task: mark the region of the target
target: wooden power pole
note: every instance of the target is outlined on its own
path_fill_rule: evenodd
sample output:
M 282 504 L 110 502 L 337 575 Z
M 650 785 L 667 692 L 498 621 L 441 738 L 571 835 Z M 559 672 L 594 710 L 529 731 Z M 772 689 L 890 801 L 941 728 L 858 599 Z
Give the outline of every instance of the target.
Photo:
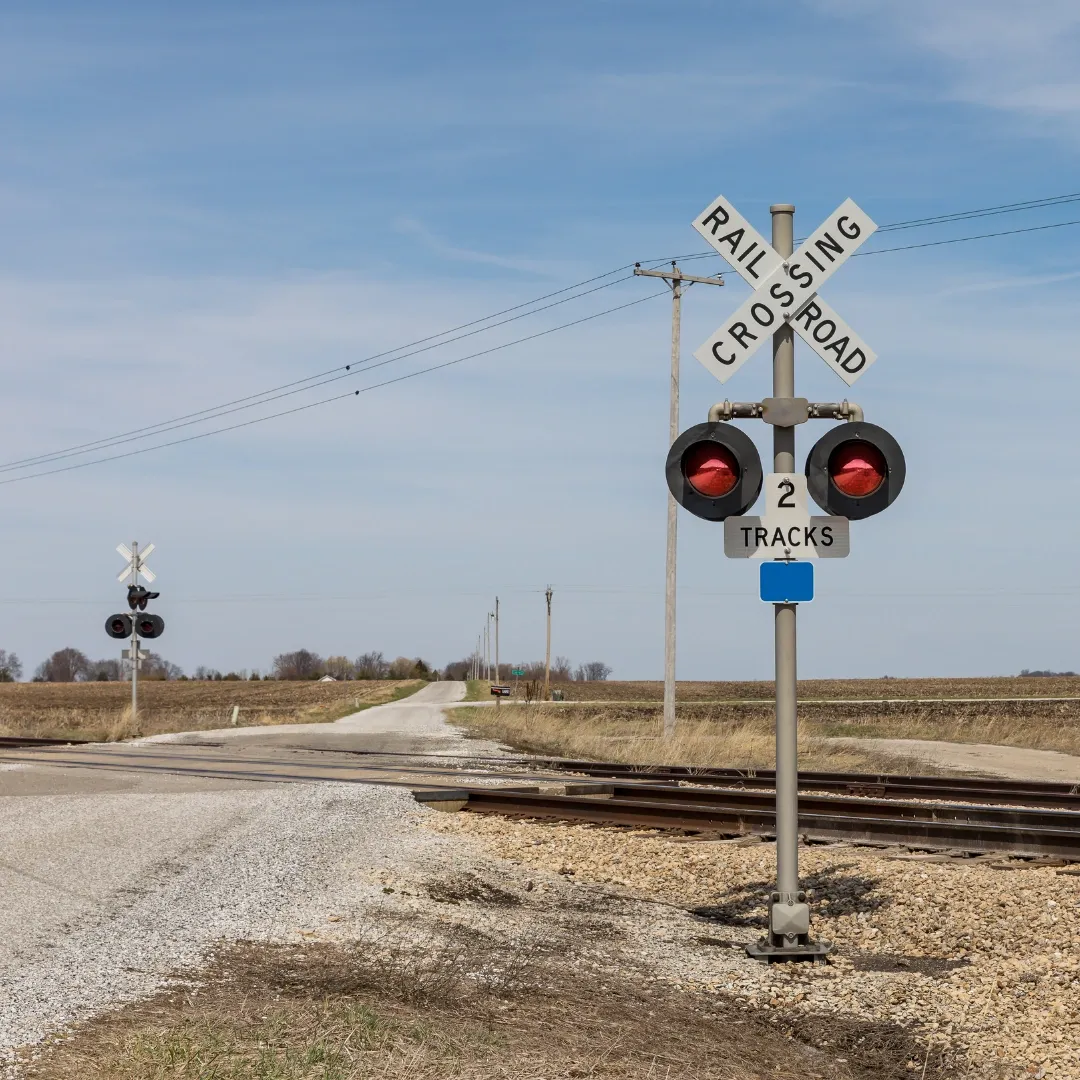
M 547 613 L 546 632 L 545 677 L 544 681 L 543 700 L 550 700 L 550 670 L 551 648 L 551 618 L 553 590 L 549 585 L 545 593 Z
M 663 730 L 665 738 L 673 737 L 675 729 L 676 612 L 677 510 L 677 503 L 669 491 L 667 514 L 666 570 L 665 579 L 665 644 Z M 679 389 L 681 340 L 681 300 L 684 284 L 702 283 L 723 286 L 723 278 L 701 277 L 683 274 L 673 260 L 670 271 L 642 269 L 638 263 L 633 273 L 638 276 L 657 277 L 663 279 L 671 288 L 673 302 L 669 418 L 669 444 L 674 442 L 679 434 Z

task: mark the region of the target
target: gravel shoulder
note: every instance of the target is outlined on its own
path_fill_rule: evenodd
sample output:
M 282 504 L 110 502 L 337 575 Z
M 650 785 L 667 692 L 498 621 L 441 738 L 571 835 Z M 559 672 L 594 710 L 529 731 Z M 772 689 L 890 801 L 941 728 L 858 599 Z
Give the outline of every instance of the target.
M 835 737 L 826 740 L 833 744 L 855 748 L 867 747 L 892 756 L 904 757 L 938 767 L 1018 779 L 1075 782 L 1080 783 L 1080 757 L 1055 751 L 998 745 L 946 742 L 927 740 L 880 738 Z
M 418 810 L 406 791 L 355 785 L 262 785 L 231 791 L 21 797 L 0 799 L 0 830 L 5 838 L 0 884 L 5 900 L 0 917 L 0 1044 L 5 1050 L 38 1040 L 65 1022 L 86 1016 L 114 1002 L 147 994 L 177 969 L 196 963 L 215 943 L 237 939 L 286 940 L 300 925 L 329 916 L 337 900 L 337 882 L 347 877 L 360 899 L 377 898 L 381 886 L 356 882 L 355 868 L 409 863 L 433 845 L 412 826 Z
M 739 1000 L 782 1017 L 818 1018 L 825 1030 L 851 1016 L 916 1032 L 927 1048 L 940 1047 L 954 1067 L 943 1075 L 985 1078 L 1042 1077 L 1080 1079 L 1080 879 L 1050 867 L 1001 870 L 977 860 L 899 859 L 877 850 L 846 845 L 801 847 L 802 880 L 812 891 L 815 935 L 834 942 L 836 951 L 829 965 L 761 965 L 744 956 L 741 945 L 759 936 L 765 924 L 764 898 L 775 874 L 775 845 L 686 842 L 657 833 L 532 822 L 463 813 L 428 820 L 432 830 L 479 840 L 490 853 L 536 873 L 662 904 L 629 928 L 637 957 L 660 979 L 681 988 Z M 911 1065 L 917 1077 L 924 1061 Z

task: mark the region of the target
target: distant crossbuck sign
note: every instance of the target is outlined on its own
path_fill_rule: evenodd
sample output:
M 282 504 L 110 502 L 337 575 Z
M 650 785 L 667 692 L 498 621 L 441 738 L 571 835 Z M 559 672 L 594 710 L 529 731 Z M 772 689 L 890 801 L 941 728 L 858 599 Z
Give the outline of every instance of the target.
M 137 585 L 137 575 L 141 575 L 151 584 L 157 576 L 145 565 L 145 560 L 154 549 L 154 544 L 150 543 L 141 552 L 135 553 L 124 544 L 117 545 L 116 551 L 127 561 L 127 566 L 118 576 L 117 580 L 122 582 L 126 578 L 130 576 L 132 585 Z
M 718 197 L 693 223 L 695 229 L 756 291 L 693 355 L 722 382 L 726 382 L 741 366 L 774 333 L 788 323 L 849 386 L 876 360 L 876 354 L 817 293 L 818 288 L 878 229 L 875 223 L 849 198 L 821 224 L 791 257 L 782 257 L 723 196 Z

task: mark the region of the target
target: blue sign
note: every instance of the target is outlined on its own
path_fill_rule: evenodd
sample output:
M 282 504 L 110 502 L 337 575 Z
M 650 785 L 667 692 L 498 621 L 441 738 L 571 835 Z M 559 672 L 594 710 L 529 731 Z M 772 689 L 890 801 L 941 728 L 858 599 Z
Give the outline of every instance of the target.
M 811 602 L 814 597 L 814 584 L 813 561 L 763 561 L 760 565 L 760 600 L 769 603 L 790 603 Z

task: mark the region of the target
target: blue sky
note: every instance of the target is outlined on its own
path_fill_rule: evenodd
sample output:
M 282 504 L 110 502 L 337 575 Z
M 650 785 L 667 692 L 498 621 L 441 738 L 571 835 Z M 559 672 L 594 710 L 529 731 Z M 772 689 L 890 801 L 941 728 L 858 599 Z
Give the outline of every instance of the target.
M 3 463 L 104 438 L 329 370 L 629 264 L 702 250 L 690 220 L 721 191 L 767 234 L 770 202 L 794 201 L 800 236 L 849 195 L 880 223 L 1080 191 L 1080 12 L 1069 2 L 693 2 L 678 7 L 615 1 L 535 4 L 185 4 L 6 4 L 0 20 L 0 348 Z M 555 586 L 555 650 L 576 660 L 605 659 L 622 678 L 661 676 L 669 307 L 662 295 L 613 315 L 353 398 L 184 445 L 0 487 L 6 527 L 0 534 L 0 647 L 17 650 L 29 668 L 63 644 L 111 656 L 101 623 L 122 599 L 116 543 L 153 540 L 167 630 L 159 651 L 184 666 L 267 668 L 275 652 L 300 647 L 353 655 L 371 648 L 444 662 L 468 652 L 497 591 L 502 599 L 504 657 L 543 653 L 543 585 Z M 819 599 L 801 611 L 801 672 L 807 676 L 987 674 L 1080 666 L 1077 644 L 1076 328 L 1080 226 L 856 259 L 822 292 L 880 356 L 850 395 L 900 440 L 909 461 L 907 488 L 890 511 L 852 527 L 852 557 L 819 566 Z M 722 557 L 722 528 L 681 515 L 679 673 L 686 678 L 768 677 L 772 614 L 755 599 L 755 567 Z M 632 279 L 490 332 L 229 419 L 233 423 L 467 355 L 658 291 Z M 698 423 L 714 400 L 758 398 L 770 389 L 764 351 L 723 388 L 690 355 L 747 293 L 736 278 L 724 289 L 691 288 L 685 304 L 683 424 Z M 1080 218 L 1080 204 L 875 237 L 867 250 Z M 797 348 L 799 393 L 831 401 L 845 388 L 807 348 Z M 697 272 L 722 270 L 719 258 L 686 264 Z

